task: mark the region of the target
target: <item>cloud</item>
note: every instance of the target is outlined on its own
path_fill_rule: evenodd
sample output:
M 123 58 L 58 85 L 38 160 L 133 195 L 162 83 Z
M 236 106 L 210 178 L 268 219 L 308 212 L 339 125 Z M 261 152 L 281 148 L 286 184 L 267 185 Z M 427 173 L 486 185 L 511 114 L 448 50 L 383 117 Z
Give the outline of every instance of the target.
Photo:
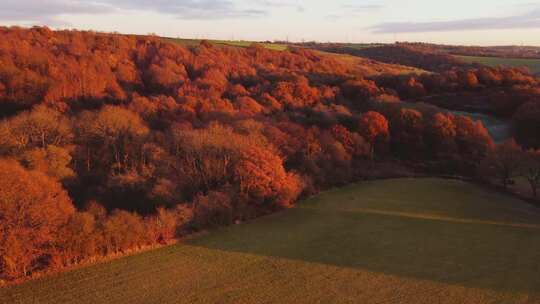
M 360 13 L 367 11 L 377 10 L 383 8 L 383 4 L 377 4 L 371 3 L 373 4 L 346 4 L 342 6 L 342 9 L 349 11 L 349 12 Z
M 257 0 L 253 2 L 261 6 L 268 8 L 292 8 L 296 10 L 298 12 L 303 12 L 306 10 L 304 6 L 298 3 L 300 1 L 279 0 Z
M 540 10 L 537 6 L 536 8 L 526 13 L 508 17 L 477 18 L 448 21 L 420 22 L 396 22 L 382 23 L 368 28 L 375 33 L 413 33 L 434 32 L 457 31 L 488 30 L 523 29 L 540 28 Z
M 325 18 L 330 20 L 335 21 L 339 19 L 347 18 L 356 17 L 364 13 L 382 9 L 384 6 L 378 3 L 366 3 L 364 4 L 347 4 L 341 5 L 339 11 L 326 15 Z
M 119 9 L 144 10 L 148 10 L 177 17 L 183 19 L 202 19 L 217 18 L 221 19 L 226 18 L 253 17 L 266 15 L 266 10 L 252 8 L 244 9 L 240 9 L 230 0 L 101 0 L 109 2 L 113 6 Z
M 52 25 L 55 25 L 62 22 L 59 17 L 63 14 L 96 14 L 109 12 L 111 7 L 102 3 L 80 1 L 60 0 L 47 0 L 47 4 L 41 0 L 2 0 L 0 3 L 0 20 L 17 21 L 22 21 L 32 23 L 44 23 Z
M 268 13 L 264 10 L 256 7 L 244 8 L 239 8 L 232 0 L 45 0 L 0 0 L 0 20 L 9 21 L 13 21 L 53 25 L 66 24 L 61 20 L 62 15 L 91 14 L 102 14 L 119 13 L 127 11 L 150 11 L 168 15 L 182 19 L 217 19 L 251 17 L 256 17 L 263 16 Z M 273 1 L 264 1 L 270 3 Z

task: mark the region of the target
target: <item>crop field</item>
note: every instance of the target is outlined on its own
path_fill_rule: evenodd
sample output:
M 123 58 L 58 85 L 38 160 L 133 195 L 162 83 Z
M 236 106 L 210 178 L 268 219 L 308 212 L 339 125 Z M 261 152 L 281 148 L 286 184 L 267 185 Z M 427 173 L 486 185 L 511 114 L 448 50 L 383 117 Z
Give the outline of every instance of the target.
M 467 62 L 474 63 L 479 63 L 485 65 L 494 67 L 498 66 L 519 67 L 527 67 L 532 73 L 536 74 L 540 73 L 540 59 L 531 59 L 511 58 L 489 57 L 462 56 L 456 56 Z
M 298 204 L 295 208 L 250 222 L 210 232 L 175 245 L 51 276 L 17 286 L 0 289 L 0 303 L 307 303 L 540 303 L 540 211 L 534 207 L 515 199 L 465 182 L 437 179 L 396 179 L 361 183 L 326 192 Z

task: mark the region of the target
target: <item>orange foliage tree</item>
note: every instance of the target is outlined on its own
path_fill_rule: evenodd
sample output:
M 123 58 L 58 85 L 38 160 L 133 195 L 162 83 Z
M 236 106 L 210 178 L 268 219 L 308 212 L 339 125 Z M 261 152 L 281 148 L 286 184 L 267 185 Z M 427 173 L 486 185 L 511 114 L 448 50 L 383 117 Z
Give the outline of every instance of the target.
M 373 159 L 375 150 L 377 144 L 385 143 L 388 139 L 389 135 L 389 127 L 388 120 L 384 116 L 377 112 L 369 111 L 362 115 L 359 121 L 359 131 L 362 136 L 370 143 L 371 147 L 370 157 Z
M 26 170 L 14 161 L 6 160 L 0 160 L 0 277 L 17 278 L 28 274 L 45 266 L 43 262 L 54 243 L 55 237 L 61 227 L 66 223 L 75 210 L 67 193 L 59 183 L 41 173 Z

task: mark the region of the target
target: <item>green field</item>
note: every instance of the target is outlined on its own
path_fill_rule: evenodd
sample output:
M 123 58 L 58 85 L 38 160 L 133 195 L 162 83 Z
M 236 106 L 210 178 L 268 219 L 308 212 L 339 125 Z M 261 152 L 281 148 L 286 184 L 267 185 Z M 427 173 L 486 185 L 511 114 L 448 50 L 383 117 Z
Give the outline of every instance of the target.
M 520 67 L 527 67 L 532 73 L 536 74 L 540 73 L 540 59 L 529 59 L 511 58 L 489 57 L 462 56 L 456 56 L 459 58 L 467 62 L 474 63 L 478 63 L 489 66 L 495 67 L 499 66 Z
M 303 202 L 293 209 L 247 223 L 211 232 L 180 244 L 30 282 L 19 286 L 0 289 L 0 303 L 299 303 L 540 303 L 540 210 L 517 200 L 464 182 L 436 179 L 397 179 L 362 183 L 327 192 Z
M 264 43 L 249 41 L 239 41 L 217 40 L 208 40 L 212 43 L 218 45 L 241 47 L 245 48 L 251 46 L 254 42 L 268 49 L 280 51 L 288 50 L 288 46 L 284 44 L 274 43 Z M 199 45 L 202 40 L 196 39 L 169 38 L 164 38 L 165 40 L 180 44 L 187 46 L 195 46 Z

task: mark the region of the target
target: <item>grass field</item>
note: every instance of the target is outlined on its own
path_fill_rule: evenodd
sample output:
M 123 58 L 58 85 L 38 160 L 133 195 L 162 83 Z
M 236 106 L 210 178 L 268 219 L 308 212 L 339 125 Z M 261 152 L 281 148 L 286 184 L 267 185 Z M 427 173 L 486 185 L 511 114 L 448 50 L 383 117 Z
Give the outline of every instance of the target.
M 532 73 L 536 74 L 540 73 L 540 59 L 528 59 L 510 58 L 488 57 L 463 56 L 462 56 L 456 56 L 467 62 L 474 63 L 479 63 L 485 65 L 494 67 L 498 66 L 521 67 L 528 67 Z
M 293 209 L 248 223 L 218 230 L 176 245 L 30 282 L 19 286 L 0 289 L 0 303 L 307 303 L 540 303 L 540 212 L 532 206 L 504 195 L 489 192 L 477 186 L 457 181 L 434 179 L 398 179 L 363 183 L 327 192 L 303 202 Z
M 212 43 L 219 45 L 232 46 L 237 47 L 241 47 L 245 48 L 250 46 L 256 42 L 251 41 L 239 41 L 217 40 L 208 40 Z M 169 41 L 187 46 L 196 46 L 200 44 L 201 40 L 197 39 L 192 39 L 170 38 L 163 38 Z M 272 43 L 261 43 L 257 42 L 260 45 L 268 49 L 280 51 L 288 50 L 288 46 L 284 44 Z

